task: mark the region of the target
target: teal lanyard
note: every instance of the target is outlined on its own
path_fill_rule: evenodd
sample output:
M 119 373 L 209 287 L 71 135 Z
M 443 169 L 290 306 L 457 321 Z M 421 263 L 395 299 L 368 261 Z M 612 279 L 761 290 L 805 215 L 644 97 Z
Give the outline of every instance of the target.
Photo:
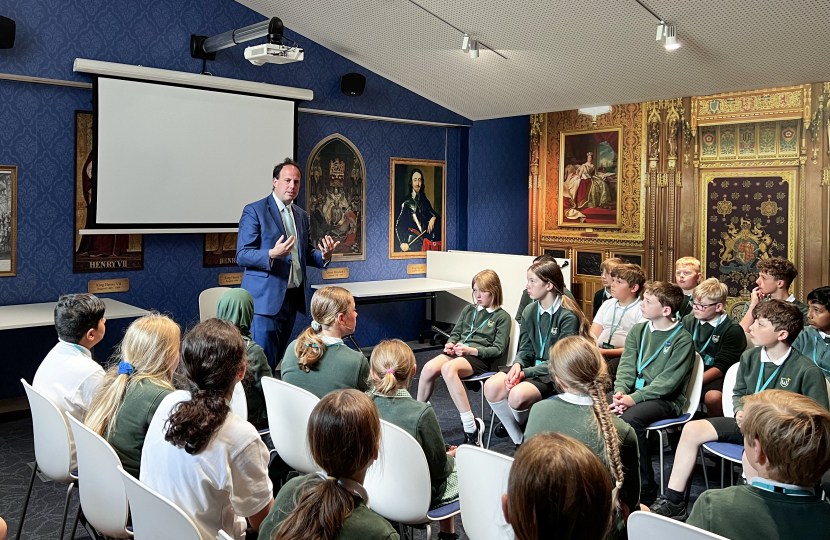
M 614 313 L 612 318 L 612 322 L 609 336 L 606 342 L 610 343 L 611 339 L 621 323 L 624 317 L 627 310 L 639 302 L 639 298 L 624 308 L 619 322 L 616 322 L 616 314 L 619 303 L 614 306 Z
M 656 358 L 664 347 L 671 345 L 671 339 L 682 329 L 682 325 L 678 322 L 675 330 L 663 344 L 663 345 L 656 350 L 645 364 L 642 363 L 642 358 L 644 349 L 646 333 L 648 332 L 648 327 L 644 328 L 639 353 L 637 368 L 637 373 L 638 377 L 642 374 L 643 370 L 651 364 Z M 646 323 L 647 327 L 648 323 Z
M 817 334 L 814 338 L 814 347 L 812 355 L 812 358 L 815 364 L 826 373 L 830 373 L 830 370 L 825 369 L 818 365 L 817 360 L 817 350 L 819 341 L 819 337 Z
M 537 331 L 539 336 L 540 348 L 539 357 L 542 358 L 544 354 L 545 346 L 550 335 L 550 327 L 545 334 L 544 340 L 542 339 L 542 335 L 540 323 L 540 305 L 537 309 Z M 553 316 L 551 313 L 551 328 Z
M 489 317 L 482 322 L 475 330 L 473 328 L 478 311 L 477 310 L 471 323 L 470 332 L 464 341 L 465 345 L 473 335 L 479 330 L 492 318 L 493 314 L 491 313 Z
M 722 315 L 719 320 L 706 343 L 698 352 L 702 355 L 709 345 L 718 328 L 722 323 L 726 316 L 727 315 Z M 699 328 L 701 324 L 698 320 L 694 330 L 693 341 L 696 343 L 697 336 Z
M 764 364 L 762 361 L 760 368 L 755 391 L 756 394 L 766 389 L 779 372 L 783 366 L 792 354 L 792 350 L 787 357 L 781 365 L 779 365 L 769 378 L 766 381 L 762 388 L 761 383 L 763 378 L 764 368 Z
M 794 496 L 814 496 L 814 493 L 807 490 L 786 488 L 771 485 L 755 479 L 752 479 L 751 485 L 767 491 L 781 493 Z

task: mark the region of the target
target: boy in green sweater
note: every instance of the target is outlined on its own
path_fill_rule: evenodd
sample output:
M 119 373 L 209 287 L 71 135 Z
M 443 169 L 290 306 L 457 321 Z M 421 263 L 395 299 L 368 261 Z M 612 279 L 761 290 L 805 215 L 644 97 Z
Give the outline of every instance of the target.
M 688 423 L 683 430 L 675 458 L 667 490 L 651 507 L 652 512 L 677 519 L 685 520 L 684 491 L 693 471 L 699 447 L 704 443 L 716 441 L 743 445 L 744 439 L 741 429 L 744 413 L 743 398 L 768 389 L 778 389 L 803 395 L 813 399 L 826 410 L 829 406 L 827 388 L 821 370 L 810 360 L 791 347 L 802 328 L 802 314 L 793 303 L 772 300 L 758 304 L 753 311 L 754 322 L 749 333 L 756 347 L 742 354 L 732 397 L 736 418 L 709 418 Z
M 693 310 L 692 305 L 694 291 L 700 282 L 702 276 L 701 269 L 701 264 L 699 260 L 693 257 L 682 257 L 675 262 L 675 274 L 677 285 L 683 290 L 683 300 L 679 312 L 679 318 L 681 319 L 687 315 L 691 314 Z
M 688 520 L 689 524 L 733 540 L 813 540 L 826 539 L 830 533 L 830 505 L 820 500 L 814 489 L 821 478 L 822 472 L 830 468 L 830 413 L 810 398 L 779 390 L 768 390 L 745 398 L 742 426 L 745 450 L 743 461 L 749 484 L 704 492 L 697 501 Z
M 745 332 L 750 332 L 750 327 L 754 321 L 753 309 L 760 303 L 771 299 L 785 301 L 795 304 L 801 312 L 806 320 L 808 306 L 799 301 L 789 293 L 789 288 L 799 273 L 793 263 L 786 259 L 778 257 L 767 258 L 757 261 L 758 278 L 756 281 L 757 287 L 752 290 L 750 301 L 745 304 L 740 324 Z
M 651 457 L 646 439 L 646 427 L 657 421 L 678 416 L 685 402 L 685 392 L 691 373 L 695 354 L 692 337 L 674 317 L 682 301 L 683 293 L 679 286 L 666 282 L 646 282 L 640 308 L 647 322 L 636 325 L 627 336 L 624 351 L 619 366 L 610 405 L 612 411 L 634 428 L 640 450 L 641 502 L 647 505 L 654 501 L 657 491 Z
M 722 395 L 724 376 L 729 368 L 740 360 L 741 355 L 746 348 L 746 338 L 742 327 L 724 312 L 724 307 L 728 294 L 728 287 L 715 278 L 709 278 L 695 288 L 692 305 L 694 313 L 684 316 L 681 323 L 693 337 L 695 349 L 704 361 L 704 369 L 702 394 L 709 417 L 723 417 Z
M 809 308 L 807 316 L 809 324 L 799 335 L 793 344 L 793 348 L 812 360 L 823 372 L 826 378 L 830 381 L 830 286 L 825 286 L 812 290 L 807 297 Z

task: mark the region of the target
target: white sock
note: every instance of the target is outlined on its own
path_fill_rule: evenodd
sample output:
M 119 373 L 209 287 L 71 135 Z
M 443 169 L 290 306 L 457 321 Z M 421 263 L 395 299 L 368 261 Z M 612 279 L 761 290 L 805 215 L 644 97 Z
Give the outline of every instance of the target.
M 512 414 L 516 421 L 520 426 L 526 424 L 529 416 L 529 409 L 521 410 L 516 410 L 511 408 Z
M 465 412 L 461 412 L 460 415 L 463 424 L 463 428 L 466 433 L 474 433 L 477 427 L 475 421 L 474 416 L 471 410 Z
M 489 402 L 491 408 L 497 415 L 515 444 L 520 444 L 523 439 L 523 434 L 519 425 L 516 421 L 513 415 L 512 410 L 509 405 L 507 399 L 503 400 L 495 403 L 487 401 Z

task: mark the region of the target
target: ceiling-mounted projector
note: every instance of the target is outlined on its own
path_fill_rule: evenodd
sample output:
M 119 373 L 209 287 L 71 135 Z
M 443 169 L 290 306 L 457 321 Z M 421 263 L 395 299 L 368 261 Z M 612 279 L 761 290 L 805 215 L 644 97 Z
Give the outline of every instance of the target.
M 244 57 L 253 64 L 260 66 L 266 63 L 285 64 L 304 60 L 304 50 L 297 46 L 292 47 L 278 43 L 266 43 L 246 48 L 244 52 Z

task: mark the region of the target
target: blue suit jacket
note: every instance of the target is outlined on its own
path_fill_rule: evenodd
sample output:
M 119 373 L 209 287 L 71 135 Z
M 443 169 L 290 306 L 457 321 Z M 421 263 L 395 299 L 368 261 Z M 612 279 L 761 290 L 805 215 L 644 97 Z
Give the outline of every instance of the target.
M 270 261 L 269 252 L 281 236 L 288 237 L 276 202 L 271 194 L 265 198 L 245 206 L 239 224 L 238 240 L 236 258 L 238 264 L 245 268 L 242 287 L 251 293 L 254 301 L 254 313 L 259 315 L 276 316 L 283 303 L 287 287 L 287 282 L 292 264 L 292 254 Z M 311 264 L 316 267 L 323 268 L 324 264 L 321 251 L 315 248 L 311 242 L 309 216 L 295 203 L 292 208 L 297 232 L 296 244 L 299 252 L 302 274 L 303 292 L 306 281 L 306 265 Z M 302 313 L 306 311 L 304 301 Z

